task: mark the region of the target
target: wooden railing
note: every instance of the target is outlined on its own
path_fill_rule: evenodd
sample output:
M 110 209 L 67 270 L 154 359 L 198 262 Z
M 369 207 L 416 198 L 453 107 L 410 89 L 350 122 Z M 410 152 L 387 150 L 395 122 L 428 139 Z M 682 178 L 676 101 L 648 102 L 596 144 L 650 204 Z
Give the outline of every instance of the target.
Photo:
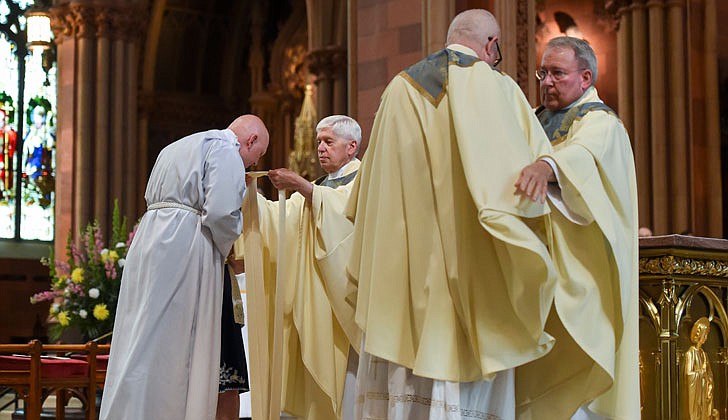
M 96 420 L 96 390 L 104 384 L 109 345 L 100 345 L 95 342 L 75 345 L 64 345 L 60 344 L 44 345 L 38 340 L 34 340 L 25 345 L 0 344 L 0 386 L 13 388 L 18 397 L 23 400 L 26 419 L 31 420 L 40 419 L 42 404 L 50 394 L 56 394 L 56 420 L 62 420 L 65 416 L 65 407 L 71 397 L 76 396 L 83 404 L 87 420 Z

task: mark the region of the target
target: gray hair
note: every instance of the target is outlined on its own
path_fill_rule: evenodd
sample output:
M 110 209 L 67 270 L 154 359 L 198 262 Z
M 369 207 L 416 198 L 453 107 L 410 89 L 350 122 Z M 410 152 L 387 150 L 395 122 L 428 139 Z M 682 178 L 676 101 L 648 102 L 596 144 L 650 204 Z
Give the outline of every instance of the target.
M 464 41 L 470 41 L 479 45 L 484 45 L 489 41 L 489 37 L 499 36 L 500 32 L 499 26 L 494 16 L 488 11 L 484 9 L 471 9 L 459 13 L 452 21 L 448 29 L 446 42 L 447 44 L 460 43 Z
M 597 60 L 594 51 L 588 42 L 579 38 L 565 36 L 561 36 L 551 39 L 546 46 L 546 50 L 557 48 L 562 49 L 569 49 L 573 50 L 579 66 L 582 68 L 591 70 L 592 76 L 591 86 L 593 86 L 597 80 Z
M 361 139 L 361 129 L 358 123 L 351 117 L 344 115 L 331 115 L 320 120 L 316 127 L 316 131 L 317 133 L 326 128 L 330 128 L 337 137 L 355 141 L 357 146 L 357 151 L 359 150 Z

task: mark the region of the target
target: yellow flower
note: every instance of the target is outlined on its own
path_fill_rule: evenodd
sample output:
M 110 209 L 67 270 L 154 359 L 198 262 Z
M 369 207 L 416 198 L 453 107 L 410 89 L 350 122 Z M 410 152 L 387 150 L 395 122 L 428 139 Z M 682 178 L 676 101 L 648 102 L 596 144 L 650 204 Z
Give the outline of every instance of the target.
M 106 263 L 109 260 L 113 261 L 111 262 L 116 262 L 119 258 L 118 252 L 114 250 L 111 250 L 105 249 L 100 252 L 100 257 L 102 262 Z
M 106 304 L 98 304 L 94 306 L 93 313 L 94 318 L 101 321 L 107 319 L 110 313 L 108 309 L 107 308 Z
M 59 288 L 65 286 L 67 278 L 69 278 L 65 275 L 60 275 L 62 276 L 57 277 L 57 279 L 53 282 L 55 286 Z
M 84 280 L 84 272 L 83 268 L 77 267 L 72 271 L 71 278 L 73 282 L 73 283 L 78 284 L 83 282 Z
M 60 324 L 60 325 L 64 327 L 69 325 L 69 321 L 68 312 L 66 311 L 62 311 L 57 314 L 57 318 Z

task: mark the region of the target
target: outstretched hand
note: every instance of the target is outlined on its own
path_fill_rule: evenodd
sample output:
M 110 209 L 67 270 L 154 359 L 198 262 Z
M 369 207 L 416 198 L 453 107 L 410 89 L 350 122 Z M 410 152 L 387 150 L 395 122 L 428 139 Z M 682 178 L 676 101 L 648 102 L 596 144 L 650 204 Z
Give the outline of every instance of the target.
M 546 195 L 549 181 L 555 181 L 553 170 L 549 164 L 541 159 L 523 168 L 515 185 L 517 194 L 521 194 L 527 196 L 531 201 L 536 202 L 544 203 L 546 199 Z
M 279 190 L 290 190 L 298 192 L 303 195 L 306 199 L 310 201 L 312 196 L 313 186 L 310 182 L 294 172 L 286 168 L 281 168 L 268 171 L 268 177 L 275 188 Z
M 309 183 L 307 181 L 296 173 L 286 168 L 281 168 L 268 171 L 268 177 L 275 188 L 279 190 L 285 189 L 286 190 L 293 190 L 297 191 L 304 183 Z

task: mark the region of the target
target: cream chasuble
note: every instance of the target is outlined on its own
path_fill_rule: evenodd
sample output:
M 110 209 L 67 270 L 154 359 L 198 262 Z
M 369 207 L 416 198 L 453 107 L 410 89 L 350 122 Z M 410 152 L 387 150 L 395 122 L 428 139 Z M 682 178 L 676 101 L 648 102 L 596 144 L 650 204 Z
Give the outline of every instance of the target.
M 611 110 L 598 109 L 576 113 L 572 125 L 567 122 L 553 134 L 554 152 L 547 155 L 557 164 L 562 201 L 583 224 L 574 223 L 558 211 L 552 213 L 553 239 L 552 255 L 559 277 L 555 298 L 555 310 L 549 318 L 546 330 L 556 338 L 556 345 L 548 355 L 517 370 L 516 387 L 519 400 L 519 419 L 541 419 L 546 412 L 553 418 L 567 418 L 585 403 L 596 414 L 610 418 L 632 420 L 640 417 L 640 395 L 638 369 L 638 287 L 637 200 L 634 161 L 628 135 L 620 120 Z M 595 89 L 591 87 L 572 108 L 588 103 L 601 103 Z
M 354 322 L 354 310 L 344 301 L 348 293 L 345 269 L 350 253 L 350 236 L 353 224 L 342 214 L 353 184 L 352 183 L 335 188 L 314 185 L 311 205 L 301 195 L 295 192 L 286 202 L 286 260 L 282 280 L 285 287 L 283 311 L 283 410 L 298 417 L 309 419 L 339 419 L 350 343 L 359 343 L 361 335 Z M 257 203 L 265 293 L 267 304 L 268 334 L 271 345 L 273 317 L 278 229 L 278 202 L 268 201 L 258 195 L 245 197 L 244 218 L 256 216 L 245 210 L 253 198 Z M 249 326 L 250 330 L 261 327 L 252 324 L 256 316 L 252 300 L 260 297 L 251 295 L 249 287 Z M 247 266 L 256 253 L 246 248 L 244 252 Z M 237 256 L 242 257 L 243 237 L 235 244 Z M 359 169 L 357 161 L 348 166 L 346 175 Z M 256 280 L 246 273 L 246 280 L 249 285 Z M 252 392 L 256 391 L 255 377 L 251 381 Z
M 435 53 L 396 76 L 385 90 L 373 127 L 369 146 L 347 207 L 347 214 L 354 220 L 353 251 L 348 270 L 355 287 L 356 321 L 365 334 L 364 352 L 405 367 L 417 376 L 455 382 L 478 381 L 545 355 L 554 341 L 543 329 L 552 301 L 555 279 L 548 252 L 538 233 L 543 230 L 548 207 L 513 194 L 519 170 L 550 149 L 548 142 L 521 90 L 510 78 L 477 59 L 469 49 L 458 46 Z

